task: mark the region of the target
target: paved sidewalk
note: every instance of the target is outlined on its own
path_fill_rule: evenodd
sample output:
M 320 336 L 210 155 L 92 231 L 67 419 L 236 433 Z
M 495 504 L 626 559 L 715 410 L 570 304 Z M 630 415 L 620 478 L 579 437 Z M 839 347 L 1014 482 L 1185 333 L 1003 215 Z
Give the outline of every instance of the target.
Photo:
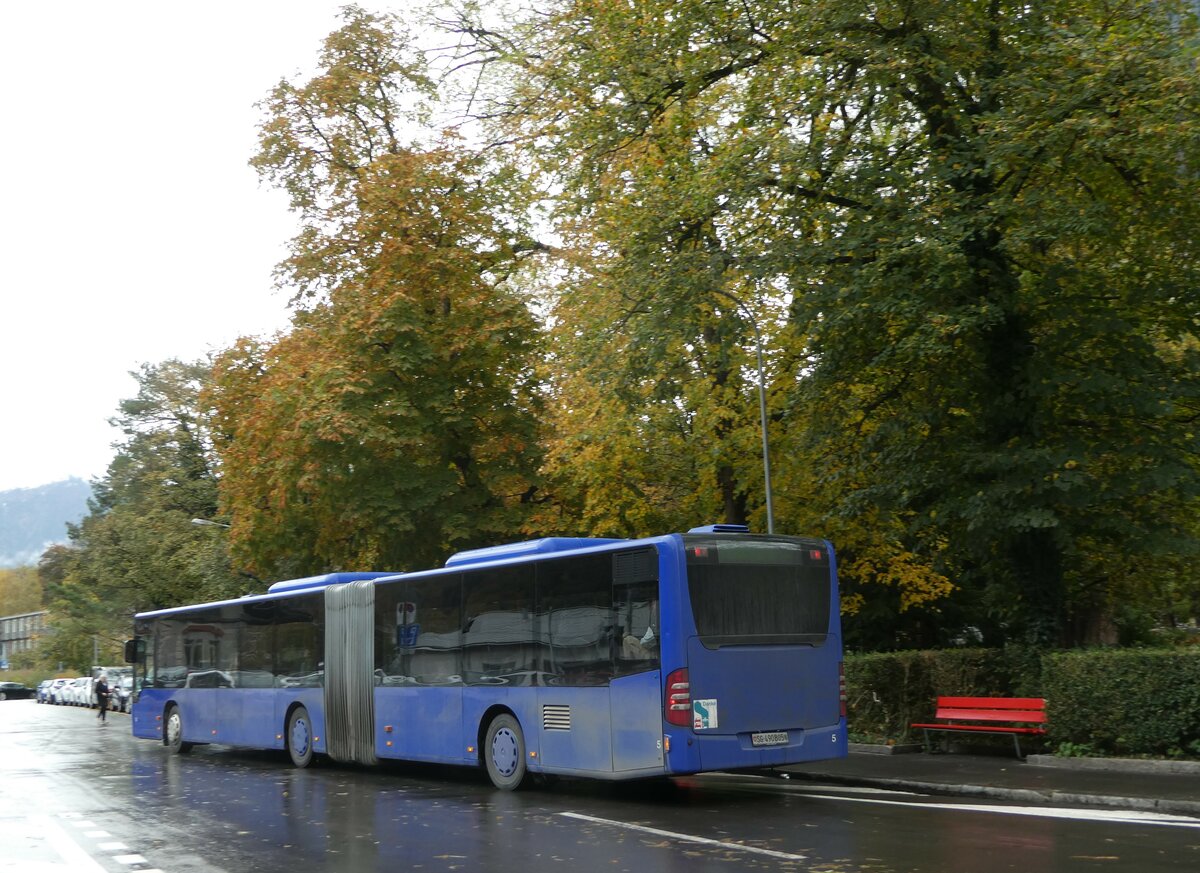
M 1200 816 L 1200 762 L 1141 761 L 1126 759 L 1073 759 L 1031 754 L 1024 762 L 1014 756 L 912 753 L 882 754 L 883 747 L 854 747 L 846 759 L 785 767 L 790 777 L 843 784 L 866 785 L 926 793 L 995 798 L 1027 803 L 1082 805 L 1144 810 Z

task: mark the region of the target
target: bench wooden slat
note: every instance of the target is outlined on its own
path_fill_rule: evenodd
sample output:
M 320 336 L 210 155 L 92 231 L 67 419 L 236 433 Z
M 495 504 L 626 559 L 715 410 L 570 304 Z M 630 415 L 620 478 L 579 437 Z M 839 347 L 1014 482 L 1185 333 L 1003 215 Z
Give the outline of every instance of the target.
M 1015 733 L 1043 735 L 1047 732 L 1045 728 L 1035 727 L 984 725 L 948 724 L 940 723 L 934 724 L 914 724 L 910 727 L 924 729 L 958 731 L 973 731 L 995 733 Z
M 1044 710 L 1045 702 L 1044 698 L 1014 698 L 945 696 L 937 698 L 937 708 L 982 708 L 1003 710 L 1007 709 L 1028 710 Z
M 1046 723 L 1046 715 L 1044 711 L 1038 710 L 994 710 L 947 708 L 938 708 L 934 718 L 943 719 L 972 720 L 981 721 Z

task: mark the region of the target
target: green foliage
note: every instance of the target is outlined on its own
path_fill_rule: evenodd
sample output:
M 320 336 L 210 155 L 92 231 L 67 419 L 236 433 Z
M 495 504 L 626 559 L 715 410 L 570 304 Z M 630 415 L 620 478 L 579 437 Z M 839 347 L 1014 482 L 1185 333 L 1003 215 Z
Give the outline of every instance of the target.
M 1049 654 L 1043 660 L 1043 684 L 1048 702 L 1049 738 L 1055 743 L 1088 748 L 1094 753 L 1110 755 L 1144 755 L 1167 756 L 1196 755 L 1200 728 L 1200 652 L 1188 649 L 1165 650 L 1135 649 L 1127 650 L 1093 650 Z
M 810 4 L 800 11 L 770 3 L 564 1 L 547 5 L 499 38 L 466 26 L 482 53 L 519 61 L 512 87 L 496 95 L 495 111 L 560 193 L 554 215 L 573 248 L 559 326 L 570 347 L 557 360 L 622 399 L 611 412 L 641 418 L 651 445 L 679 433 L 697 449 L 694 464 L 670 465 L 665 493 L 680 495 L 669 515 L 718 497 L 728 520 L 761 519 L 753 461 L 753 382 L 746 376 L 747 327 L 723 293 L 747 299 L 765 337 L 781 478 L 794 490 L 780 527 L 803 530 L 811 517 L 846 531 L 848 579 L 897 623 L 909 608 L 927 612 L 915 631 L 937 626 L 936 601 L 952 596 L 989 641 L 1078 642 L 1096 638 L 1124 601 L 1161 611 L 1179 598 L 1171 583 L 1196 552 L 1198 412 L 1195 287 L 1200 276 L 1194 229 L 1200 222 L 1200 95 L 1193 69 L 1194 15 L 1184 3 L 1078 4 Z M 585 506 L 597 475 L 586 452 L 574 468 L 564 452 L 557 474 Z M 568 445 L 609 446 L 613 428 L 597 416 L 569 421 Z M 627 479 L 618 497 L 632 510 L 636 492 Z M 650 405 L 660 400 L 679 412 L 660 418 Z M 892 571 L 894 556 L 907 556 L 909 575 Z

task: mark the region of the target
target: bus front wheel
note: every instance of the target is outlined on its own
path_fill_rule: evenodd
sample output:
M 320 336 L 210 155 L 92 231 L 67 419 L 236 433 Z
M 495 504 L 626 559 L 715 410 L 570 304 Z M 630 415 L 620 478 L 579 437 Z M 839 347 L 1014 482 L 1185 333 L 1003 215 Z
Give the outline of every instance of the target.
M 502 790 L 515 790 L 522 786 L 527 774 L 525 758 L 526 754 L 522 730 L 518 722 L 512 715 L 506 713 L 496 716 L 489 725 L 483 748 L 485 762 L 489 777 L 495 786 Z
M 298 768 L 305 768 L 311 763 L 313 756 L 313 742 L 310 718 L 304 706 L 299 706 L 289 715 L 287 733 L 287 743 L 289 754 L 294 765 Z
M 192 748 L 192 743 L 183 740 L 183 721 L 178 706 L 172 705 L 167 712 L 165 720 L 164 743 L 174 754 L 185 754 Z

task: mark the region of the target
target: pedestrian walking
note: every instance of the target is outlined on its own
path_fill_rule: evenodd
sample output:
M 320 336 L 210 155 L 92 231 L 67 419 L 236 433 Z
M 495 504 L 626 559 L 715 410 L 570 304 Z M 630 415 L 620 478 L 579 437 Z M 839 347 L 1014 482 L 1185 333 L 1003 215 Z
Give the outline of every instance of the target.
M 97 717 L 102 724 L 106 724 L 106 714 L 109 706 L 110 692 L 105 673 L 101 673 L 95 682 L 94 691 L 98 706 L 98 713 Z

